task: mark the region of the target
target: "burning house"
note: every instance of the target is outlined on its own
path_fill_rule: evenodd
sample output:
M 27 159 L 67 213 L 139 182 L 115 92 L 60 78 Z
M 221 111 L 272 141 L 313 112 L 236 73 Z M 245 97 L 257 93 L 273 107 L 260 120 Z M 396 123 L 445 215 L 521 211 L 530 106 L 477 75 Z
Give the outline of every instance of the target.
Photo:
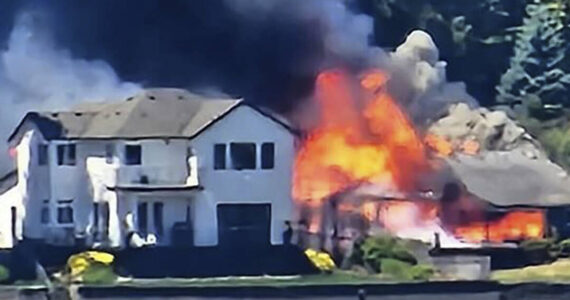
M 302 246 L 314 246 L 308 236 L 317 235 L 319 247 L 343 249 L 358 237 L 380 231 L 406 238 L 418 239 L 445 247 L 478 247 L 486 242 L 504 243 L 555 234 L 566 236 L 570 234 L 566 206 L 570 205 L 570 180 L 562 170 L 547 159 L 535 141 L 502 112 L 493 112 L 477 107 L 461 85 L 445 81 L 445 67 L 431 38 L 423 32 L 414 32 L 391 56 L 389 64 L 383 68 L 371 66 L 365 69 L 335 68 L 322 70 L 317 77 L 311 105 L 286 115 L 291 122 L 285 122 L 255 105 L 231 99 L 206 99 L 182 90 L 170 89 L 146 90 L 121 102 L 81 105 L 70 111 L 28 114 L 10 137 L 10 146 L 16 150 L 17 174 L 3 180 L 0 213 L 10 217 L 1 225 L 2 247 L 10 247 L 24 238 L 60 245 L 82 244 L 91 247 L 110 248 L 141 247 L 149 244 L 168 247 L 181 245 L 190 247 L 282 245 L 286 242 L 287 220 L 298 224 Z M 298 136 L 288 123 L 299 125 L 305 134 Z M 414 79 L 408 84 L 401 84 L 401 78 Z
M 309 132 L 296 157 L 293 192 L 294 197 L 303 208 L 299 216 L 309 233 L 317 234 L 320 246 L 331 248 L 335 241 L 351 240 L 375 230 L 380 230 L 403 237 L 422 240 L 445 247 L 477 247 L 490 243 L 495 245 L 554 235 L 565 237 L 568 233 L 567 207 L 570 203 L 570 180 L 562 168 L 549 161 L 537 142 L 502 111 L 490 111 L 468 102 L 450 105 L 440 113 L 437 120 L 418 124 L 409 113 L 420 104 L 396 102 L 392 95 L 397 94 L 386 72 L 372 70 L 354 75 L 340 70 L 321 73 L 317 81 L 316 98 L 321 110 L 321 118 L 316 127 Z M 445 65 L 437 61 L 437 52 L 428 36 L 415 32 L 394 54 L 395 59 L 407 60 L 415 72 L 434 75 L 429 80 L 417 83 L 418 89 L 439 91 L 453 88 L 437 80 L 437 74 L 445 73 Z

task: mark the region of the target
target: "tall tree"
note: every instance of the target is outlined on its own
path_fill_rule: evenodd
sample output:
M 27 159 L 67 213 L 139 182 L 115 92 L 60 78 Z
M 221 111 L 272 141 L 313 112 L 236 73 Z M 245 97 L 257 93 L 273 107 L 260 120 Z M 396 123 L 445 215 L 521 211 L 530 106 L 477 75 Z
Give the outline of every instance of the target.
M 510 67 L 502 77 L 497 89 L 498 90 L 497 103 L 507 105 L 517 109 L 522 114 L 541 119 L 552 118 L 562 113 L 564 108 L 570 108 L 570 0 L 534 0 L 527 5 L 525 18 L 516 39 L 513 58 L 511 58 Z

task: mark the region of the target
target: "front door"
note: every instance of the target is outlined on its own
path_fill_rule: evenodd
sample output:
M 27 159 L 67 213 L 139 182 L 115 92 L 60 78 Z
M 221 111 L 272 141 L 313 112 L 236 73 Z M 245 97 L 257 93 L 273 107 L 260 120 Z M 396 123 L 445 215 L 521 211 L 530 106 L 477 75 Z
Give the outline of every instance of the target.
M 164 235 L 164 203 L 157 201 L 142 201 L 138 203 L 137 212 L 137 221 L 138 229 L 139 233 L 145 236 L 150 233 L 154 234 L 159 242 Z
M 271 204 L 223 204 L 217 206 L 218 229 L 219 245 L 223 247 L 242 248 L 265 247 L 270 245 L 271 208 Z

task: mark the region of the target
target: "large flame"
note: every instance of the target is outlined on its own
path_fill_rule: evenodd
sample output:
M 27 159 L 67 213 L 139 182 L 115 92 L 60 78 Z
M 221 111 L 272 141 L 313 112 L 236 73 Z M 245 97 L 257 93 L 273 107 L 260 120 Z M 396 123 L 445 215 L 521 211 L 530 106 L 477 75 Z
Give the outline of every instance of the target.
M 465 240 L 471 242 L 480 242 L 484 241 L 497 242 L 520 240 L 532 238 L 540 238 L 544 236 L 544 212 L 541 210 L 534 210 L 532 211 L 515 211 L 509 212 L 503 217 L 495 221 L 475 223 L 465 226 L 461 226 L 455 229 L 455 234 Z
M 412 188 L 416 175 L 427 168 L 427 162 L 422 142 L 408 118 L 384 89 L 388 76 L 379 71 L 372 71 L 362 76 L 360 82 L 356 82 L 345 72 L 335 70 L 322 73 L 317 79 L 316 90 L 316 98 L 321 109 L 321 119 L 318 127 L 310 132 L 298 152 L 295 163 L 294 186 L 293 193 L 294 199 L 312 200 L 318 202 L 330 195 L 342 190 L 352 184 L 360 182 L 370 182 L 401 189 Z
M 340 70 L 325 71 L 317 77 L 315 98 L 320 109 L 317 125 L 306 136 L 298 150 L 294 166 L 293 197 L 305 207 L 320 207 L 325 199 L 352 186 L 370 183 L 388 192 L 415 192 L 421 175 L 433 170 L 430 166 L 427 150 L 444 157 L 450 156 L 457 152 L 473 155 L 478 155 L 481 146 L 475 139 L 468 139 L 461 142 L 454 142 L 430 133 L 422 139 L 408 117 L 388 93 L 385 87 L 388 78 L 382 71 L 374 70 L 358 77 Z M 372 203 L 365 202 L 360 209 L 362 216 L 372 222 L 378 223 L 395 234 L 413 237 L 447 233 L 440 225 L 438 214 L 441 204 L 402 199 L 404 201 L 376 201 Z M 543 211 L 529 212 L 512 212 L 497 221 L 484 223 L 474 223 L 453 228 L 455 235 L 471 242 L 495 241 L 543 236 Z M 309 221 L 309 230 L 315 232 L 319 226 L 314 219 Z M 456 239 L 451 236 L 446 236 L 451 241 Z

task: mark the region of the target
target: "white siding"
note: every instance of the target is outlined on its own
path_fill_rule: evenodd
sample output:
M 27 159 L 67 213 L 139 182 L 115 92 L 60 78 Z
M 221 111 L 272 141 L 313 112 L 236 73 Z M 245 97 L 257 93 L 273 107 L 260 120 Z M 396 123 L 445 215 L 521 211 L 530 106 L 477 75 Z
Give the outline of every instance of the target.
M 294 156 L 294 137 L 288 130 L 249 107 L 245 106 L 240 106 L 199 135 L 191 143 L 196 150 L 199 158 L 199 180 L 204 190 L 194 201 L 194 208 L 195 246 L 208 246 L 217 245 L 218 241 L 217 214 L 217 205 L 224 203 L 271 203 L 271 244 L 281 244 L 285 221 L 290 219 L 292 215 L 292 200 L 291 196 L 292 178 L 292 168 Z M 214 144 L 219 143 L 228 144 L 232 142 L 252 142 L 257 144 L 257 170 L 213 170 L 213 152 Z M 260 169 L 260 152 L 261 144 L 267 142 L 275 142 L 275 169 L 265 170 Z M 228 159 L 227 166 L 231 165 Z
M 22 198 L 17 186 L 15 186 L 4 193 L 0 195 L 0 248 L 4 249 L 7 248 L 12 248 L 17 242 L 13 240 L 12 231 L 12 212 L 11 214 L 12 207 L 16 208 L 17 217 L 15 233 L 17 238 L 21 239 L 22 235 L 22 222 L 24 212 L 21 201 Z

